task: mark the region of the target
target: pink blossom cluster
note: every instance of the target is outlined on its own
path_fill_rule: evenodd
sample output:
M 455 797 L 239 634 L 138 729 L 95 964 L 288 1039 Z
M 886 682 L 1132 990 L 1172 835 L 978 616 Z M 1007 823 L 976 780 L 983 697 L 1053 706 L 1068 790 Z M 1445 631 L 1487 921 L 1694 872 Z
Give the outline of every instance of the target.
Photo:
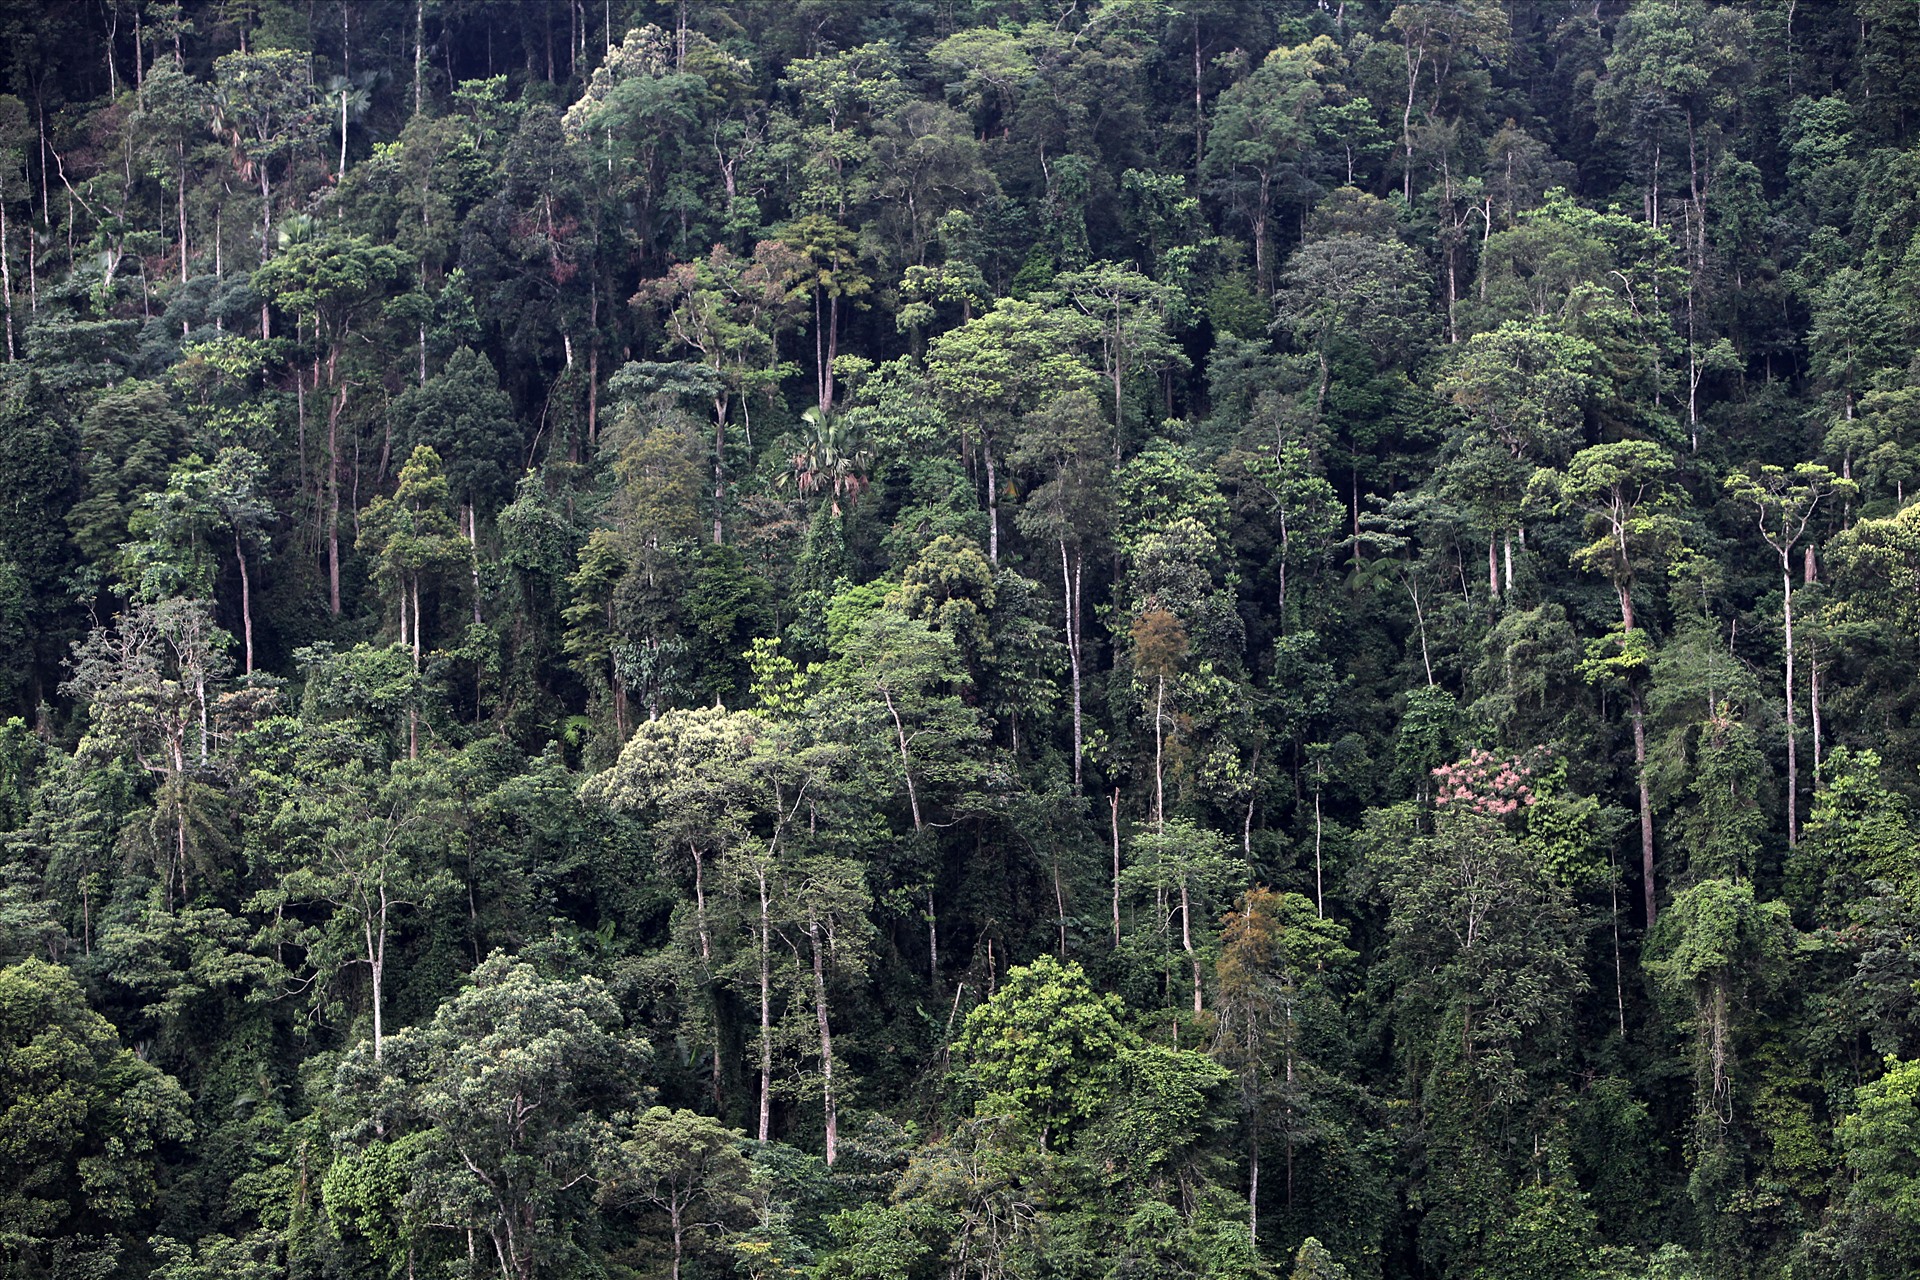
M 1454 763 L 1437 767 L 1431 771 L 1439 784 L 1435 799 L 1436 806 L 1462 804 L 1484 815 L 1498 817 L 1509 815 L 1537 801 L 1531 782 L 1534 771 L 1525 756 L 1500 757 L 1484 749 L 1476 749 L 1467 757 Z M 1545 754 L 1549 750 L 1542 746 L 1528 755 Z

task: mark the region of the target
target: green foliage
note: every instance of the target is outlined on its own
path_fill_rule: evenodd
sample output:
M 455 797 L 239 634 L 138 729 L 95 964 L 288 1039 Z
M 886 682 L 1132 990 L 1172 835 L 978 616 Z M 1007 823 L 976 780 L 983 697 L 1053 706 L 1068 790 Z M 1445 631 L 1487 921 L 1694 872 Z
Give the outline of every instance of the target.
M 861 1276 L 970 1280 L 1303 1276 L 1880 1280 L 1916 1271 L 1906 1064 L 1919 1059 L 1920 511 L 1920 19 L 1905 0 L 1299 4 L 1245 0 L 823 4 L 107 0 L 0 10 L 0 957 L 26 1016 L 5 1071 L 0 1268 L 8 1277 Z
M 0 1181 L 0 1257 L 10 1272 L 32 1275 L 53 1263 L 70 1243 L 133 1233 L 150 1211 L 157 1191 L 156 1168 L 167 1147 L 190 1137 L 189 1100 L 176 1082 L 121 1046 L 113 1025 L 91 1008 L 71 973 L 37 958 L 0 970 L 0 1151 L 8 1171 Z
M 1033 1126 L 1043 1143 L 1065 1141 L 1100 1109 L 1118 1078 L 1120 1055 L 1138 1043 L 1119 1021 L 1123 1008 L 1116 997 L 1095 992 L 1080 965 L 1042 955 L 1029 965 L 1013 967 L 993 997 L 968 1014 L 954 1049 L 982 1095 L 975 1107 L 982 1117 L 1008 1113 Z

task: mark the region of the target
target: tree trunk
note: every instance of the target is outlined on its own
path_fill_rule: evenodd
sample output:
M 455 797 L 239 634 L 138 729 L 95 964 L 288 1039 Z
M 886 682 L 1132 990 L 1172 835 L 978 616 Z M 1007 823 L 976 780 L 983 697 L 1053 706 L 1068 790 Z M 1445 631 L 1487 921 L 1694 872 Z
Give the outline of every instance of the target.
M 1112 847 L 1112 927 L 1114 947 L 1118 948 L 1121 938 L 1120 913 L 1121 863 L 1121 849 L 1118 818 L 1119 788 L 1114 788 L 1110 797 L 1110 808 Z
M 467 533 L 470 546 L 470 571 L 473 594 L 472 605 L 472 617 L 474 625 L 481 625 L 483 621 L 481 611 L 481 584 L 478 572 L 477 549 L 477 516 L 475 506 L 469 503 L 466 510 L 467 524 Z
M 1201 182 L 1205 120 L 1199 18 L 1193 15 L 1193 69 L 1194 105 L 1195 111 L 1194 124 L 1195 166 L 1194 170 L 1196 186 Z
M 378 909 L 376 917 L 366 922 L 368 954 L 372 991 L 374 1055 L 376 1063 L 382 1059 L 384 1037 L 383 1004 L 384 954 L 387 931 L 387 918 L 389 906 L 383 875 L 378 886 Z
M 712 543 L 717 546 L 723 544 L 724 472 L 724 456 L 727 403 L 725 397 L 715 397 L 716 423 L 713 469 L 714 481 L 714 503 L 712 533 Z
M 1165 675 L 1161 674 L 1157 680 L 1154 719 L 1155 753 L 1155 799 L 1154 818 L 1157 834 L 1164 835 L 1164 751 L 1163 712 Z
M 1314 794 L 1315 828 L 1315 862 L 1316 914 L 1318 918 L 1324 918 L 1324 906 L 1322 852 L 1323 826 L 1321 796 L 1320 788 L 1316 787 Z
M 1193 982 L 1193 1010 L 1196 1015 L 1203 1013 L 1203 985 L 1201 961 L 1192 941 L 1191 917 L 1192 913 L 1188 880 L 1183 876 L 1180 885 L 1180 899 L 1182 918 L 1182 944 L 1190 963 Z
M 760 1143 L 765 1144 L 770 1138 L 770 1101 L 772 1056 L 771 1037 L 770 950 L 770 897 L 765 866 L 757 868 L 760 903 L 759 955 L 760 1040 L 760 1092 L 757 1137 Z
M 338 618 L 342 612 L 339 531 L 340 499 L 340 454 L 338 438 L 338 423 L 346 398 L 345 386 L 337 386 L 329 398 L 328 415 L 329 482 L 328 551 L 329 604 L 331 616 Z M 337 381 L 337 350 L 329 356 L 329 381 Z
M 1065 539 L 1059 539 L 1063 573 L 1063 595 L 1066 611 L 1066 636 L 1071 678 L 1073 774 L 1076 791 L 1082 783 L 1083 735 L 1081 643 L 1079 614 L 1080 578 L 1071 561 Z
M 926 903 L 931 982 L 937 992 L 942 984 L 940 980 L 936 905 L 933 881 L 930 878 L 926 891 Z
M 883 699 L 895 726 L 897 747 L 902 760 L 903 772 L 910 805 L 910 810 L 916 834 L 922 831 L 924 826 L 912 772 L 911 762 L 903 723 L 887 689 L 881 688 Z
M 998 566 L 999 537 L 997 473 L 990 435 L 982 432 L 982 454 L 986 471 L 987 501 L 989 517 L 989 563 Z
M 260 261 L 263 265 L 269 260 L 271 237 L 271 209 L 269 163 L 265 156 L 259 161 L 259 169 L 263 204 Z M 261 305 L 260 319 L 261 337 L 263 341 L 271 339 L 270 314 L 269 304 L 263 299 Z
M 4 298 L 4 322 L 6 330 L 7 361 L 12 362 L 16 359 L 10 265 L 7 252 L 8 244 L 8 230 L 4 205 L 5 197 L 3 180 L 0 180 L 0 293 Z M 28 249 L 32 252 L 31 235 L 28 236 Z
M 825 1159 L 830 1168 L 837 1158 L 837 1107 L 833 1084 L 832 1042 L 829 1021 L 823 957 L 817 919 L 809 907 L 807 927 L 812 960 L 816 1016 L 821 1044 L 823 1103 L 825 1126 Z
M 1823 744 L 1820 714 L 1820 688 L 1817 658 L 1817 649 L 1810 646 L 1809 665 L 1809 718 L 1812 737 L 1813 761 L 1815 772 L 1815 787 L 1818 789 L 1823 756 Z
M 422 112 L 423 98 L 423 81 L 424 7 L 425 0 L 416 0 L 416 10 L 413 88 L 413 113 L 416 117 Z
M 1798 783 L 1797 732 L 1794 697 L 1794 645 L 1791 603 L 1792 583 L 1789 558 L 1783 554 L 1783 610 L 1785 641 L 1785 679 L 1784 683 L 1787 761 L 1788 777 L 1787 781 L 1788 841 L 1790 848 L 1797 846 L 1798 829 L 1797 814 L 1797 787 Z
M 254 669 L 253 627 L 251 618 L 250 577 L 242 539 L 239 530 L 235 528 L 235 547 L 242 588 L 242 610 L 244 649 L 244 674 L 251 675 Z
M 711 965 L 711 952 L 705 904 L 703 879 L 704 856 L 698 845 L 690 846 L 695 875 L 697 933 L 703 965 Z
M 1632 692 L 1631 715 L 1634 739 L 1643 881 L 1644 905 L 1648 929 L 1652 929 L 1656 916 L 1654 831 L 1649 785 L 1644 714 L 1640 691 L 1636 689 Z

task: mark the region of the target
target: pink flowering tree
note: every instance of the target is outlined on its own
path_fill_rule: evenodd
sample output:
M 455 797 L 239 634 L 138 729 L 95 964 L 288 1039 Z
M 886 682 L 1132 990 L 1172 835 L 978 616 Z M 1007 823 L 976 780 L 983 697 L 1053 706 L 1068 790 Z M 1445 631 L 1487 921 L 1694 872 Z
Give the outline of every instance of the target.
M 1436 781 L 1435 808 L 1456 808 L 1500 819 L 1532 807 L 1540 796 L 1535 774 L 1551 751 L 1542 745 L 1521 755 L 1503 757 L 1487 750 L 1478 748 L 1461 760 L 1434 768 L 1431 772 Z

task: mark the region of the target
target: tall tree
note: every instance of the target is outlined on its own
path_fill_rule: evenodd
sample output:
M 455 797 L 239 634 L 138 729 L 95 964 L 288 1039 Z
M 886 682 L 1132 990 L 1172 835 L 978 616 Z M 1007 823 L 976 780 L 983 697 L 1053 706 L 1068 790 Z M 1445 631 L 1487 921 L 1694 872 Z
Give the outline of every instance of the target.
M 1833 496 L 1851 497 L 1858 487 L 1818 464 L 1802 463 L 1791 469 L 1768 464 L 1730 475 L 1725 482 L 1728 495 L 1753 510 L 1756 532 L 1777 557 L 1781 571 L 1784 663 L 1784 698 L 1787 762 L 1787 838 L 1790 846 L 1798 842 L 1798 731 L 1795 706 L 1795 644 L 1792 606 L 1793 586 L 1792 553 L 1807 536 L 1821 502 Z

